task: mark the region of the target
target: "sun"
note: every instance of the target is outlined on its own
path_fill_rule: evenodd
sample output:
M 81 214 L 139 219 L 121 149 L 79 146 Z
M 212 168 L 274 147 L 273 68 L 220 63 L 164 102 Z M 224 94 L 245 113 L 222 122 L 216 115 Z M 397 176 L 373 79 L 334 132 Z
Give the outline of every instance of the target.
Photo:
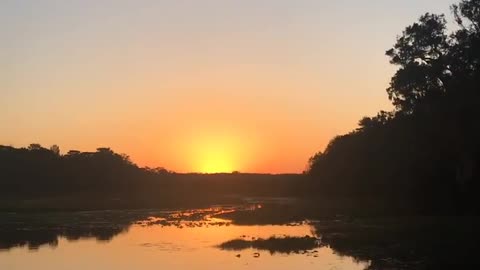
M 205 148 L 200 158 L 199 162 L 200 166 L 199 170 L 203 173 L 223 173 L 232 172 L 235 168 L 233 157 L 231 150 L 225 146 L 218 145 L 218 146 L 211 147 Z
M 202 169 L 201 170 L 202 173 L 225 173 L 234 171 L 234 166 L 228 161 L 224 159 L 220 158 L 211 158 L 213 159 L 208 159 L 204 161 L 204 164 Z
M 189 151 L 194 171 L 202 173 L 229 173 L 238 170 L 242 159 L 244 159 L 242 143 L 234 136 L 228 136 L 224 134 L 216 134 L 208 136 L 199 136 L 194 140 L 192 140 L 191 147 Z
M 192 131 L 185 134 L 181 139 L 182 143 L 178 146 L 181 150 L 182 156 L 179 157 L 188 169 L 186 171 L 190 172 L 211 174 L 216 173 L 230 173 L 238 171 L 245 172 L 248 168 L 252 167 L 252 161 L 256 155 L 256 142 L 252 136 L 247 131 L 241 130 L 237 130 L 233 128 L 221 128 L 217 127 L 203 126 L 202 128 L 192 129 Z

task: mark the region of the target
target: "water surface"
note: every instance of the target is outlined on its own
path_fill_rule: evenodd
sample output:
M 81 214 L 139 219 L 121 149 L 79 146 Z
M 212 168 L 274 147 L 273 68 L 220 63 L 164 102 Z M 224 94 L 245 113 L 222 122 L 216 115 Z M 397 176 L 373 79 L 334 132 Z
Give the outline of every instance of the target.
M 348 256 L 340 256 L 327 245 L 323 244 L 312 223 L 307 220 L 301 220 L 286 222 L 262 222 L 239 225 L 226 217 L 237 211 L 249 212 L 256 211 L 259 205 L 247 206 L 221 206 L 204 209 L 169 211 L 98 211 L 94 212 L 17 214 L 17 213 L 2 214 L 0 229 L 0 269 L 157 269 L 337 269 L 366 269 L 370 263 Z

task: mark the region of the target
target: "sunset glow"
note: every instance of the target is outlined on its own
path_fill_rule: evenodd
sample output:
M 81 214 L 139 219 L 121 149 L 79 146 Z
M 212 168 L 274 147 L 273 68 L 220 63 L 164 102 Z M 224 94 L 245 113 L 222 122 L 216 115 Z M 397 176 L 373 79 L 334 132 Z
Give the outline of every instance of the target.
M 219 141 L 206 141 L 204 142 L 200 141 L 196 143 L 199 146 L 194 149 L 196 149 L 193 162 L 196 164 L 196 170 L 194 171 L 205 173 L 220 173 L 231 172 L 237 170 L 239 155 L 235 145 L 227 140 Z
M 5 20 L 0 30 L 5 41 L 0 54 L 1 64 L 0 129 L 0 143 L 19 147 L 38 142 L 47 147 L 57 143 L 64 154 L 69 150 L 94 151 L 98 147 L 110 147 L 117 152 L 128 154 L 139 166 L 162 167 L 179 172 L 219 172 L 237 170 L 245 172 L 286 173 L 303 171 L 309 157 L 326 146 L 331 138 L 354 129 L 361 117 L 392 108 L 385 92 L 394 69 L 383 54 L 404 26 L 416 19 L 421 11 L 448 12 L 449 0 L 436 1 L 433 9 L 430 0 L 386 1 L 274 1 L 112 1 L 33 1 L 28 8 L 16 1 L 1 4 L 0 17 Z M 379 10 L 397 10 L 394 19 L 390 14 Z
M 205 165 L 201 166 L 198 172 L 209 173 L 214 173 L 231 172 L 234 170 L 234 166 L 232 161 L 230 157 L 228 157 L 228 154 L 220 152 L 214 151 L 207 153 L 202 161 Z

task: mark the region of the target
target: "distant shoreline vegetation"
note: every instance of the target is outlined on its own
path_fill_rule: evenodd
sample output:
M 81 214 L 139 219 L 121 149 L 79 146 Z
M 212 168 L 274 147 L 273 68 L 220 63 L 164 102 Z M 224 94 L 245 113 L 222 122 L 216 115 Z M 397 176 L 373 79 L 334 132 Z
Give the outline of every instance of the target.
M 260 174 L 235 172 L 231 173 L 206 174 L 196 173 L 175 173 L 162 168 L 142 168 L 133 163 L 127 155 L 116 153 L 109 148 L 98 148 L 96 152 L 69 151 L 61 156 L 59 147 L 55 145 L 49 148 L 45 148 L 38 144 L 32 144 L 25 148 L 16 148 L 8 146 L 0 146 L 0 209 L 98 209 L 121 208 L 178 207 L 198 207 L 204 205 L 222 203 L 238 203 L 245 197 L 265 196 L 270 197 L 300 196 L 302 183 L 306 183 L 305 176 L 292 174 Z

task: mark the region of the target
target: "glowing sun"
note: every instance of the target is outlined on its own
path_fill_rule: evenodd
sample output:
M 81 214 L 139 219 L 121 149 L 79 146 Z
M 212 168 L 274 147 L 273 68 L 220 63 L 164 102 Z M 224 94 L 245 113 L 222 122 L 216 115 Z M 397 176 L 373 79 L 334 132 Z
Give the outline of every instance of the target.
M 201 153 L 199 161 L 199 168 L 200 172 L 207 173 L 217 173 L 232 172 L 235 168 L 235 163 L 233 159 L 233 155 L 230 149 L 225 146 L 220 145 L 213 147 L 211 146 L 207 148 Z
M 243 152 L 244 150 L 240 142 L 233 136 L 210 136 L 207 138 L 203 138 L 195 140 L 195 144 L 192 148 L 193 152 L 194 165 L 195 171 L 203 173 L 229 173 L 236 170 L 239 170 L 241 160 L 245 158 Z

